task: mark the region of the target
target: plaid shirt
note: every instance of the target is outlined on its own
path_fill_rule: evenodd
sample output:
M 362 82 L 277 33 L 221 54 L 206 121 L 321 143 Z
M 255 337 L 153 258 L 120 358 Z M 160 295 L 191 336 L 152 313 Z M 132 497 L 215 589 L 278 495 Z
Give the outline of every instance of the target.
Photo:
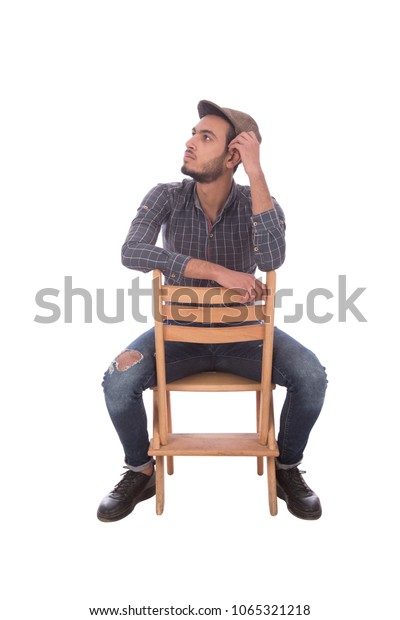
M 126 267 L 144 272 L 159 268 L 165 276 L 165 283 L 189 286 L 215 286 L 215 281 L 184 278 L 183 274 L 187 263 L 191 258 L 195 258 L 216 263 L 235 271 L 249 273 L 254 273 L 257 267 L 262 271 L 277 269 L 283 263 L 285 256 L 285 223 L 283 211 L 274 198 L 274 209 L 256 215 L 252 213 L 250 187 L 238 185 L 234 182 L 226 203 L 215 221 L 211 223 L 202 209 L 195 190 L 195 181 L 186 179 L 181 182 L 157 185 L 144 198 L 132 223 L 127 237 L 122 249 L 122 262 Z M 156 246 L 157 239 L 161 229 L 163 237 L 163 248 Z

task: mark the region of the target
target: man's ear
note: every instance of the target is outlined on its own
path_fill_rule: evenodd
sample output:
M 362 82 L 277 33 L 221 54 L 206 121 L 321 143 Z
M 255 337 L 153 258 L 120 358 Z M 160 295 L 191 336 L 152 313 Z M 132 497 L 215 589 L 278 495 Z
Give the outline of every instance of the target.
M 232 168 L 233 168 L 238 165 L 241 161 L 241 159 L 239 151 L 235 148 L 231 149 L 230 149 L 228 153 L 229 155 L 227 162 L 227 167 Z

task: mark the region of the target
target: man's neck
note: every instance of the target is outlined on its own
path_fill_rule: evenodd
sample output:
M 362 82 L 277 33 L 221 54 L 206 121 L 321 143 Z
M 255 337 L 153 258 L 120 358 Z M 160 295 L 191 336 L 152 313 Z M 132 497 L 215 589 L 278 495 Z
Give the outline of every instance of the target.
M 202 208 L 207 217 L 213 222 L 215 221 L 220 211 L 224 206 L 228 198 L 232 185 L 232 178 L 230 177 L 226 179 L 221 178 L 214 182 L 205 184 L 206 183 L 196 183 L 196 189 L 198 198 Z

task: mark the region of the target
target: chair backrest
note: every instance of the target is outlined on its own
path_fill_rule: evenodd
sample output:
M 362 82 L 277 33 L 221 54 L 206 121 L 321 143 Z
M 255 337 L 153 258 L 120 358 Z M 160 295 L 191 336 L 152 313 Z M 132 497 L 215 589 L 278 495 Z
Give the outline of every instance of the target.
M 153 309 L 155 324 L 155 334 L 157 377 L 157 383 L 160 396 L 165 393 L 166 380 L 165 369 L 165 356 L 164 341 L 173 341 L 203 343 L 223 343 L 259 340 L 263 342 L 263 351 L 261 385 L 261 398 L 269 398 L 271 387 L 272 359 L 274 316 L 274 301 L 276 282 L 276 275 L 274 271 L 267 272 L 266 276 L 267 294 L 265 298 L 253 305 L 239 303 L 240 295 L 236 290 L 219 287 L 190 287 L 162 285 L 162 273 L 157 269 L 153 273 Z M 266 440 L 268 421 L 261 420 L 261 437 Z

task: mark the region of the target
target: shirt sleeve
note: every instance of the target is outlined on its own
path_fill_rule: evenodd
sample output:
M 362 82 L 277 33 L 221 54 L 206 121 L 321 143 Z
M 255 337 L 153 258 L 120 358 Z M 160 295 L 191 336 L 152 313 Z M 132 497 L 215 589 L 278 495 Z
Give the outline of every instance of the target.
M 262 271 L 268 271 L 277 269 L 282 265 L 285 259 L 285 251 L 286 247 L 285 238 L 285 231 L 286 229 L 284 211 L 274 198 L 274 208 L 257 215 L 251 216 L 253 232 L 253 245 L 254 255 L 258 268 Z
M 165 184 L 159 184 L 146 195 L 139 208 L 136 216 L 132 222 L 126 239 L 122 247 L 122 262 L 125 267 L 146 273 L 155 269 L 160 269 L 164 275 L 177 280 L 182 276 L 187 263 L 191 257 L 176 253 L 155 245 L 157 241 L 162 225 L 168 218 L 170 214 L 170 202 L 168 189 Z

